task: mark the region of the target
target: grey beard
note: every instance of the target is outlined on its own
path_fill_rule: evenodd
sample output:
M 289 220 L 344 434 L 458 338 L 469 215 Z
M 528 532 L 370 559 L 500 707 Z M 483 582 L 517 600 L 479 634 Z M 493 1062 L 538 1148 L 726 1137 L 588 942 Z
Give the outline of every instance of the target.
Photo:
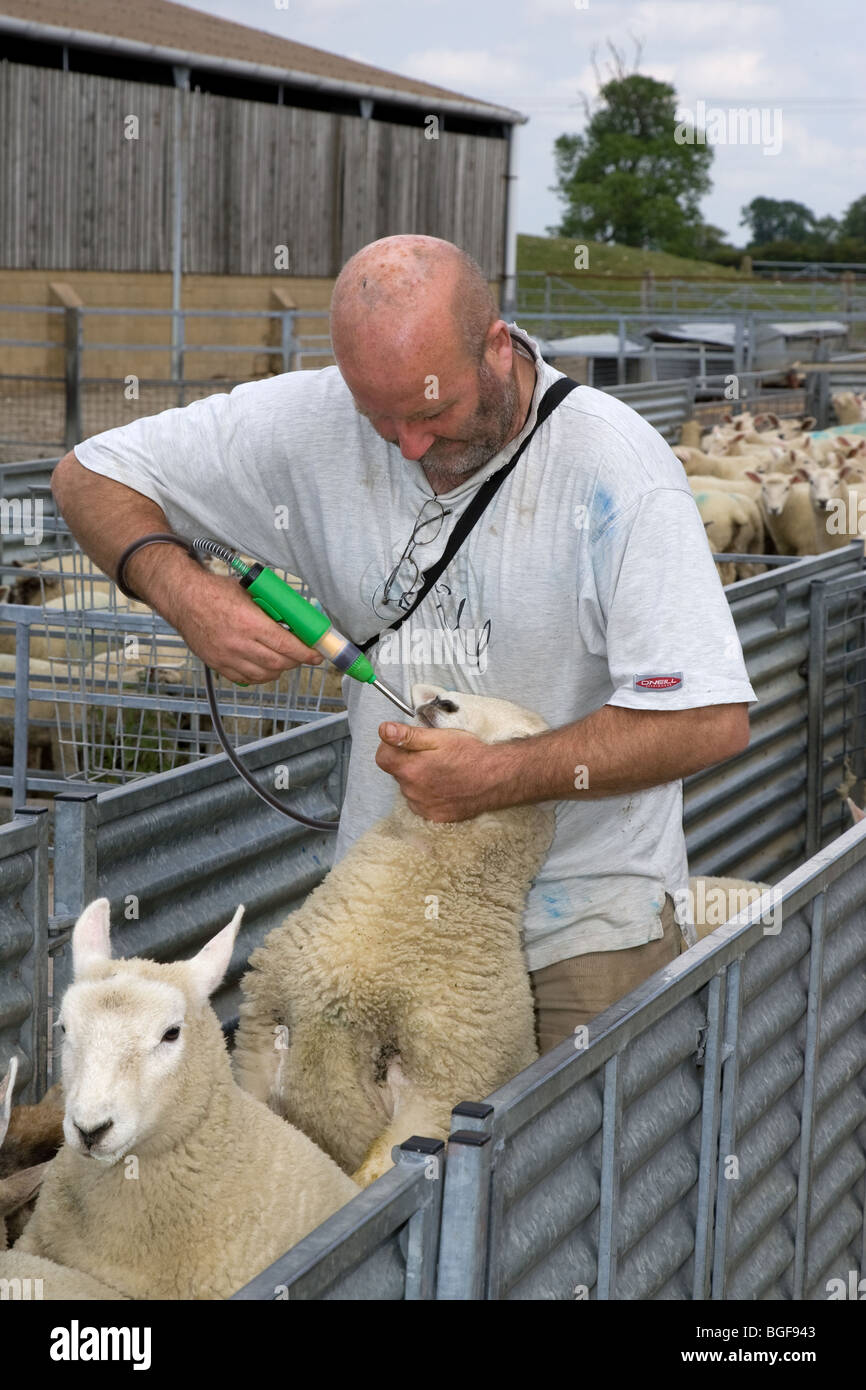
M 436 454 L 449 448 L 447 441 L 436 441 L 419 460 L 431 484 L 441 491 L 449 491 L 481 468 L 500 451 L 512 432 L 519 399 L 519 391 L 513 375 L 509 376 L 500 389 L 492 372 L 483 363 L 478 373 L 481 390 L 481 398 L 478 409 L 468 427 L 471 433 L 479 432 L 478 437 L 468 440 L 457 455 L 451 454 L 439 459 Z

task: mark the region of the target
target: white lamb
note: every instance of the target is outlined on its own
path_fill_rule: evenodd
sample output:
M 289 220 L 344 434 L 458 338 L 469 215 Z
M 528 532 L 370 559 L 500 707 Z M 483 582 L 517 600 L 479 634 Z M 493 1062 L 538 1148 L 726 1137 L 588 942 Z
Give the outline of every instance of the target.
M 100 898 L 86 909 L 75 925 L 72 941 L 74 980 L 62 1003 L 66 1143 L 48 1169 L 34 1214 L 16 1248 L 80 1269 L 137 1299 L 220 1299 L 230 1295 L 350 1199 L 359 1189 L 324 1152 L 234 1084 L 221 1027 L 207 1000 L 226 972 L 243 909 L 191 960 L 163 964 L 143 959 L 111 959 L 108 900 Z
M 764 529 L 759 503 L 748 495 L 720 489 L 693 489 L 693 494 L 703 521 L 709 545 L 714 554 L 727 553 L 742 553 L 761 554 L 764 550 Z M 721 561 L 717 564 L 722 585 L 733 583 L 739 577 L 747 577 L 758 568 L 741 562 Z
M 833 393 L 832 402 L 838 423 L 842 425 L 858 423 L 866 420 L 866 395 L 849 391 Z
M 7 1251 L 7 1220 L 18 1212 L 36 1192 L 47 1168 L 46 1162 L 9 1173 L 0 1180 L 0 1299 L 80 1300 L 119 1300 L 122 1295 L 81 1272 L 67 1268 L 47 1259 L 17 1250 Z M 11 1104 L 18 1064 L 17 1058 L 13 1057 L 6 1075 L 0 1083 L 0 1146 L 2 1146 L 10 1121 Z M 40 1107 L 29 1107 L 37 1112 Z
M 787 451 L 779 446 L 772 451 L 772 459 L 769 452 L 766 459 L 756 460 L 746 456 L 729 456 L 706 454 L 696 449 L 677 446 L 673 451 L 683 464 L 687 475 L 693 474 L 714 476 L 736 482 L 745 475 L 747 470 L 762 464 L 777 464 L 783 461 Z
M 778 554 L 803 556 L 817 553 L 815 515 L 811 501 L 807 475 L 803 473 L 799 481 L 797 475 L 775 472 L 763 474 L 751 470 L 746 477 L 761 484 L 760 506 L 766 528 L 772 538 Z
M 391 1166 L 391 1148 L 414 1133 L 436 1138 L 448 1135 L 451 1108 L 462 1099 L 485 1096 L 536 1058 L 533 1004 L 520 935 L 526 893 L 550 846 L 554 824 L 553 808 L 525 804 L 458 823 L 437 823 L 414 816 L 398 791 L 394 811 L 367 831 L 300 907 L 254 952 L 245 978 L 234 1057 L 238 1082 L 310 1135 L 362 1184 L 371 1182 Z M 420 717 L 438 727 L 467 730 L 486 744 L 531 736 L 548 727 L 540 717 L 507 702 L 415 684 L 411 697 Z

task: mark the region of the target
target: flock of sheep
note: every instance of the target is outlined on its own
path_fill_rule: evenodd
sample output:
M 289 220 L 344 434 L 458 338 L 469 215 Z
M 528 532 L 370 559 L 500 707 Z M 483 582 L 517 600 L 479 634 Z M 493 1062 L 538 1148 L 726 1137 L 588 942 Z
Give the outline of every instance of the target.
M 702 433 L 699 422 L 692 420 L 683 425 L 680 445 L 673 450 L 682 462 L 705 527 L 710 548 L 716 554 L 807 556 L 837 549 L 866 534 L 866 436 L 837 432 L 820 438 L 813 433 L 814 418 L 780 420 L 774 414 L 753 415 L 746 411 Z M 833 396 L 838 419 L 849 425 L 866 418 L 866 400 L 850 392 Z M 721 580 L 725 584 L 762 572 L 760 561 L 718 561 Z

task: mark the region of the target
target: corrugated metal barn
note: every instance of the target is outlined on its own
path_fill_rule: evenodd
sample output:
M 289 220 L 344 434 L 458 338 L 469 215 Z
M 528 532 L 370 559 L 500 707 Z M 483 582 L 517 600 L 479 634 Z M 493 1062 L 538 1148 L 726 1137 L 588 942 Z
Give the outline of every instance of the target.
M 276 268 L 294 277 L 333 277 L 350 254 L 374 238 L 396 232 L 420 232 L 452 238 L 476 257 L 491 280 L 501 282 L 514 266 L 507 264 L 510 164 L 517 113 L 160 0 L 121 6 L 108 0 L 4 0 L 0 17 L 0 206 L 0 270 L 169 272 L 180 249 L 176 213 L 183 208 L 182 265 L 183 274 L 273 276 Z

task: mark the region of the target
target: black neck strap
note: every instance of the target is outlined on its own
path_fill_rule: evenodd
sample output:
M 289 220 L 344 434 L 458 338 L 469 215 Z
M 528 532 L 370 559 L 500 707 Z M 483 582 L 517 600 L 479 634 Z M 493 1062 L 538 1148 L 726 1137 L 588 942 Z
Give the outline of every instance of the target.
M 423 582 L 409 609 L 382 631 L 396 631 L 422 602 L 449 564 L 506 478 L 512 471 L 532 440 L 539 428 L 561 402 L 579 384 L 567 377 L 561 377 L 548 388 L 539 403 L 535 424 L 510 460 L 486 480 L 455 524 L 441 557 L 423 573 Z M 366 653 L 380 639 L 381 631 L 357 646 Z

